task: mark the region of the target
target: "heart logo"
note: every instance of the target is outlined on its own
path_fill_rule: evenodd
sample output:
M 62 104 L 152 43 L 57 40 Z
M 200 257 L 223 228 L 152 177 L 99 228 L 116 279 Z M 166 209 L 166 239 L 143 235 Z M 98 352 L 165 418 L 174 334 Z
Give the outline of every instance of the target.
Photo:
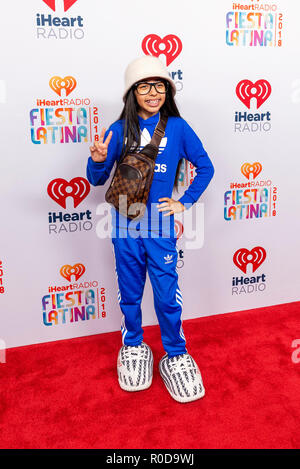
M 68 183 L 65 179 L 59 178 L 53 180 L 48 184 L 47 191 L 49 196 L 57 203 L 66 210 L 66 197 L 72 197 L 74 201 L 74 209 L 86 198 L 90 191 L 90 185 L 86 178 L 80 177 L 76 177 L 69 181 Z
M 71 276 L 74 275 L 76 281 L 84 274 L 85 270 L 85 266 L 82 264 L 78 263 L 73 266 L 69 265 L 65 265 L 61 267 L 60 272 L 60 273 L 62 276 L 63 277 L 70 282 L 71 282 Z
M 49 84 L 52 90 L 55 91 L 61 98 L 61 92 L 63 88 L 66 92 L 66 96 L 68 96 L 75 88 L 77 84 L 77 83 L 74 77 L 70 76 L 66 76 L 65 78 L 62 78 L 58 76 L 55 76 L 50 79 Z
M 182 43 L 180 39 L 175 35 L 170 34 L 166 36 L 162 39 L 157 35 L 153 34 L 149 34 L 143 39 L 142 44 L 142 48 L 143 52 L 147 55 L 151 55 L 157 57 L 163 53 L 166 57 L 166 65 L 169 66 L 176 58 L 180 54 L 182 50 Z
M 244 163 L 241 168 L 241 171 L 244 176 L 249 180 L 250 176 L 251 173 L 252 175 L 254 180 L 262 170 L 262 166 L 261 163 L 257 162 L 252 163 L 254 164 L 246 163 Z
M 254 83 L 251 81 L 246 79 L 239 82 L 236 87 L 236 93 L 238 98 L 244 103 L 249 110 L 250 108 L 250 102 L 252 98 L 255 98 L 257 103 L 257 109 L 268 99 L 271 93 L 271 86 L 268 81 L 263 79 L 259 80 Z
M 247 268 L 248 264 L 252 264 L 252 273 L 254 273 L 257 269 L 264 261 L 266 258 L 266 252 L 264 248 L 260 246 L 256 246 L 250 252 L 247 248 L 242 248 L 238 250 L 234 253 L 233 260 L 235 265 L 246 274 L 247 272 Z
M 78 0 L 64 0 L 64 10 L 65 12 Z
M 44 3 L 54 11 L 56 10 L 56 0 L 43 0 Z M 78 0 L 65 0 L 63 1 L 64 5 L 64 10 L 65 12 Z

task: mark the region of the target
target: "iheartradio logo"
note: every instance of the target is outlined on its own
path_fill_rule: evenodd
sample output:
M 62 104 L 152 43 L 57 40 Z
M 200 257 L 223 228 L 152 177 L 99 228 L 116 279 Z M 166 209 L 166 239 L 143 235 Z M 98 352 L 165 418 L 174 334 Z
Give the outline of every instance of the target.
M 67 97 L 75 88 L 77 84 L 77 83 L 74 77 L 70 76 L 66 76 L 65 78 L 62 78 L 58 76 L 55 76 L 50 79 L 49 84 L 52 90 L 56 93 L 61 97 L 62 95 L 62 90 L 66 90 L 65 91 Z
M 262 104 L 268 99 L 271 93 L 271 87 L 270 83 L 266 80 L 262 79 L 259 80 L 254 83 L 250 80 L 244 79 L 239 82 L 236 87 L 236 95 L 245 106 L 250 109 L 251 98 L 256 98 L 256 106 L 258 110 Z
M 56 4 L 58 3 L 62 3 L 55 0 L 42 0 L 46 5 L 54 11 L 56 11 Z M 64 12 L 65 12 L 71 8 L 71 6 L 78 0 L 63 0 L 63 2 Z
M 258 177 L 261 173 L 263 168 L 261 163 L 257 161 L 252 163 L 246 162 L 240 167 L 240 171 L 246 179 L 241 182 L 230 182 L 229 189 L 224 192 L 224 219 L 227 221 L 242 220 L 261 219 L 268 217 L 276 216 L 277 212 L 278 188 L 272 184 L 272 180 Z
M 250 175 L 252 175 L 253 179 L 254 179 L 259 175 L 262 170 L 262 166 L 261 163 L 257 162 L 255 162 L 251 164 L 247 162 L 248 163 L 244 163 L 241 167 L 241 171 L 244 176 L 249 180 L 250 179 Z
M 182 50 L 182 43 L 179 37 L 175 35 L 171 34 L 168 35 L 163 38 L 155 34 L 149 34 L 143 39 L 142 44 L 142 49 L 145 55 L 151 55 L 157 57 L 163 54 L 166 58 L 166 66 L 168 67 L 178 56 Z
M 74 209 L 86 198 L 90 191 L 90 185 L 86 178 L 80 177 L 76 177 L 69 181 L 69 182 L 64 179 L 60 178 L 55 179 L 51 181 L 48 185 L 47 190 L 48 195 L 58 204 L 63 208 L 66 209 L 66 201 L 67 197 L 72 197 L 74 202 Z
M 98 281 L 93 281 L 81 280 L 79 284 L 77 282 L 83 275 L 86 271 L 85 266 L 81 263 L 77 263 L 73 265 L 66 264 L 62 266 L 59 271 L 61 276 L 70 283 L 67 285 L 54 285 L 48 287 L 48 292 L 42 298 L 42 310 L 43 324 L 48 327 L 58 325 L 74 324 L 93 319 L 106 318 L 106 287 L 100 286 Z M 101 311 L 100 308 L 100 301 L 99 296 L 101 299 Z
M 36 38 L 43 41 L 56 39 L 65 41 L 67 39 L 73 40 L 74 39 L 80 40 L 84 38 L 85 33 L 83 28 L 84 24 L 84 18 L 77 13 L 75 17 L 67 16 L 59 16 L 66 12 L 75 4 L 77 0 L 41 0 L 55 13 L 55 17 L 47 13 L 36 13 Z
M 234 264 L 244 273 L 247 274 L 248 265 L 252 265 L 252 273 L 254 273 L 266 259 L 266 252 L 264 248 L 260 246 L 255 246 L 250 252 L 247 248 L 242 248 L 238 250 L 234 253 L 233 260 Z
M 71 278 L 73 274 L 76 282 L 84 273 L 86 269 L 84 265 L 80 263 L 78 263 L 72 266 L 70 265 L 63 265 L 60 270 L 60 273 L 62 277 L 63 277 L 70 282 L 71 282 Z

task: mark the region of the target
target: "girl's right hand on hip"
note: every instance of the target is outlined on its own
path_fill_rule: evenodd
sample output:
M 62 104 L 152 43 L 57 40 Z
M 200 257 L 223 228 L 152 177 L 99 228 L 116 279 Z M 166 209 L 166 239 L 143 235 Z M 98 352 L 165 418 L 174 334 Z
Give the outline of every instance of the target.
M 104 162 L 107 156 L 107 154 L 108 146 L 112 137 L 113 132 L 111 130 L 109 133 L 105 141 L 103 142 L 104 137 L 106 130 L 104 127 L 101 131 L 100 138 L 99 136 L 99 141 L 94 140 L 94 145 L 90 147 L 91 156 L 93 161 L 98 162 Z

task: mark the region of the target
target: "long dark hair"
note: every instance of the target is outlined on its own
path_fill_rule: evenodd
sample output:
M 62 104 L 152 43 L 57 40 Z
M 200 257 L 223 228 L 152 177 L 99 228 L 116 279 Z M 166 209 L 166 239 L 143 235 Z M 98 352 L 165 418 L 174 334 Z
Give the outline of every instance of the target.
M 141 140 L 138 116 L 138 104 L 134 92 L 134 88 L 132 85 L 126 96 L 124 107 L 119 118 L 124 120 L 124 128 L 122 150 L 122 155 L 126 155 L 130 152 L 135 152 L 140 145 Z M 165 102 L 164 103 L 160 110 L 161 115 L 169 117 L 173 116 L 177 117 L 181 117 L 171 91 L 171 86 L 168 86 Z M 178 163 L 175 179 L 174 187 L 178 193 L 178 187 L 181 163 L 185 158 L 181 158 Z

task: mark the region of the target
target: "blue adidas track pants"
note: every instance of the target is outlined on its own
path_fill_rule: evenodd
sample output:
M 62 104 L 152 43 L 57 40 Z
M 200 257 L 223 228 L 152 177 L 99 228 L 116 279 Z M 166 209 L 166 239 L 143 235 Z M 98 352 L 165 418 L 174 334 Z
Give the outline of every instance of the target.
M 178 275 L 176 269 L 177 257 L 176 238 L 150 238 L 141 237 L 133 238 L 129 236 L 125 238 L 112 238 L 114 250 L 116 271 L 119 289 L 118 294 L 118 299 L 123 316 L 121 325 L 122 339 L 124 345 L 140 345 L 143 340 L 142 317 L 141 304 L 146 278 L 146 270 L 148 272 L 153 290 L 154 306 L 160 327 L 163 346 L 170 357 L 186 353 L 186 343 L 182 327 L 181 318 L 183 301 L 181 292 L 178 283 Z

